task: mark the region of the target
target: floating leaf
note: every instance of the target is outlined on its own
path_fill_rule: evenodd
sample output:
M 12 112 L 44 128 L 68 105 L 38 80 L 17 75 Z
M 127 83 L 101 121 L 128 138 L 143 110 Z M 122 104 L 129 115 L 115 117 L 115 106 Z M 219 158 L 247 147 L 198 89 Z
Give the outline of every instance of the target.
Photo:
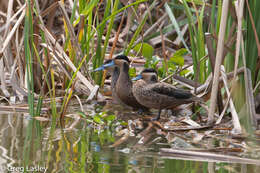
M 141 43 L 137 44 L 134 48 L 134 49 L 136 52 L 140 52 L 142 56 L 146 57 L 147 58 L 152 58 L 154 52 L 154 48 L 150 45 L 147 43 Z

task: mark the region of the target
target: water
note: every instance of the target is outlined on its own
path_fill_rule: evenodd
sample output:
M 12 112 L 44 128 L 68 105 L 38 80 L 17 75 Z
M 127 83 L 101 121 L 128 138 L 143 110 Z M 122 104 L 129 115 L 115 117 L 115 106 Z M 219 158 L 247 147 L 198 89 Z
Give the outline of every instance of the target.
M 132 172 L 141 173 L 169 173 L 176 172 L 181 173 L 192 172 L 196 173 L 205 172 L 259 172 L 260 166 L 247 164 L 231 163 L 221 163 L 201 161 L 194 161 L 187 159 L 163 155 L 159 152 L 159 148 L 168 146 L 168 144 L 136 145 L 136 141 L 140 140 L 135 137 L 131 137 L 125 142 L 114 148 L 109 146 L 120 138 L 115 136 L 111 128 L 106 128 L 102 129 L 92 126 L 84 120 L 80 120 L 70 128 L 62 130 L 56 126 L 56 123 L 46 122 L 41 122 L 26 118 L 26 114 L 10 113 L 1 113 L 0 120 L 0 172 L 46 172 L 51 172 L 55 173 L 72 172 L 116 173 Z M 66 118 L 67 127 L 71 126 L 76 121 L 71 118 Z

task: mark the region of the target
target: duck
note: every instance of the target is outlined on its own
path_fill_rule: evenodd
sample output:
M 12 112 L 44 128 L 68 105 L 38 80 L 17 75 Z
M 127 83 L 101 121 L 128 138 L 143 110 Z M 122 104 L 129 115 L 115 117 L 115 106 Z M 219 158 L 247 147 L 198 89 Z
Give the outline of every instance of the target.
M 131 80 L 136 81 L 133 86 L 133 94 L 137 101 L 144 106 L 150 108 L 159 109 L 158 114 L 155 118 L 151 119 L 156 121 L 160 119 L 161 110 L 164 109 L 173 109 L 183 104 L 186 104 L 194 102 L 202 102 L 204 101 L 200 98 L 193 95 L 193 94 L 186 90 L 177 88 L 167 83 L 164 83 L 158 82 L 158 79 L 156 70 L 149 68 L 148 69 L 144 69 L 141 73 Z
M 113 80 L 114 84 L 111 83 L 112 90 L 112 94 L 114 92 L 121 102 L 122 102 L 128 106 L 132 107 L 134 111 L 135 110 L 138 110 L 139 113 L 146 112 L 150 111 L 149 110 L 147 107 L 139 103 L 134 96 L 132 91 L 133 83 L 129 76 L 128 71 L 129 73 L 129 68 L 130 62 L 129 58 L 125 55 L 118 55 L 110 61 L 104 64 L 99 68 L 102 69 L 107 69 L 112 67 L 120 69 L 119 70 L 119 75 L 114 77 L 115 78 L 117 77 L 117 81 L 116 79 Z M 99 69 L 95 69 L 96 71 Z
M 109 59 L 105 61 L 103 65 L 93 70 L 94 72 L 99 71 L 106 69 L 109 73 L 111 76 L 111 85 L 110 85 L 112 93 L 112 98 L 115 102 L 123 105 L 126 106 L 118 97 L 116 93 L 116 83 L 118 79 L 120 71 L 119 72 L 119 67 L 115 66 L 107 66 L 107 65 L 112 63 L 112 59 Z

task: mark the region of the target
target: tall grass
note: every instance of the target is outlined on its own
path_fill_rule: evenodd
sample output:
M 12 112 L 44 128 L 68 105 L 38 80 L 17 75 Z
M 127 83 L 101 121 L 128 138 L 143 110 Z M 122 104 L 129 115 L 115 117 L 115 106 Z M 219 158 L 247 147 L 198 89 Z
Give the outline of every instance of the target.
M 64 116 L 70 101 L 75 91 L 75 87 L 77 83 L 76 79 L 83 82 L 87 80 L 91 86 L 86 93 L 90 93 L 93 85 L 102 83 L 102 72 L 96 73 L 91 73 L 91 70 L 101 65 L 106 57 L 113 54 L 113 49 L 111 49 L 112 37 L 117 41 L 114 32 L 119 30 L 117 22 L 125 20 L 124 15 L 127 16 L 131 8 L 133 15 L 131 19 L 133 23 L 124 37 L 122 46 L 117 48 L 117 53 L 123 53 L 127 55 L 137 55 L 131 52 L 138 43 L 151 47 L 151 56 L 150 60 L 155 60 L 153 67 L 158 68 L 162 58 L 156 59 L 153 55 L 159 55 L 164 58 L 162 64 L 166 67 L 173 54 L 180 48 L 185 47 L 188 51 L 188 56 L 192 57 L 194 74 L 190 78 L 204 84 L 212 70 L 209 62 L 207 58 L 208 51 L 205 43 L 204 32 L 210 32 L 212 36 L 213 50 L 216 54 L 217 36 L 219 32 L 222 8 L 222 0 L 213 0 L 209 2 L 188 0 L 167 2 L 140 0 L 127 4 L 123 4 L 120 0 L 111 1 L 113 0 L 101 1 L 95 0 L 83 1 L 85 0 L 74 1 L 68 9 L 64 1 L 52 3 L 50 7 L 45 9 L 42 12 L 37 1 L 26 0 L 26 12 L 23 31 L 24 35 L 24 55 L 25 67 L 19 66 L 24 69 L 18 72 L 26 74 L 16 74 L 22 78 L 26 75 L 26 87 L 28 91 L 28 98 L 29 112 L 31 116 L 39 116 L 45 100 L 49 96 L 51 100 L 50 106 L 53 120 L 56 121 L 56 118 L 60 115 Z M 253 87 L 255 87 L 254 95 L 258 93 L 260 75 L 259 74 L 260 65 L 259 64 L 260 48 L 258 38 L 260 30 L 260 25 L 256 22 L 260 12 L 256 8 L 260 5 L 257 0 L 247 1 L 249 3 L 245 13 L 243 27 L 245 35 L 244 39 L 245 45 L 246 65 L 251 71 Z M 231 3 L 230 13 L 228 16 L 228 21 L 225 36 L 225 46 L 227 48 L 223 58 L 225 67 L 228 72 L 234 70 L 234 51 L 236 48 L 234 39 L 236 34 L 236 20 L 234 4 Z M 62 34 L 55 36 L 53 27 L 46 29 L 46 21 L 49 17 L 53 19 L 55 18 L 47 15 L 59 10 L 63 23 Z M 244 80 L 242 77 L 239 86 L 241 97 L 237 98 L 244 101 L 245 95 L 243 89 L 245 89 Z M 157 52 L 151 45 L 154 38 L 161 39 L 161 44 L 153 45 L 161 48 Z M 61 110 L 56 109 L 59 105 L 56 101 L 56 96 L 64 96 L 64 100 L 61 104 Z M 167 13 L 168 16 L 160 22 L 156 23 L 157 19 L 161 17 L 162 11 Z M 137 13 L 140 3 L 145 6 L 145 11 Z M 168 39 L 171 45 L 163 48 L 162 44 Z M 179 45 L 175 45 L 174 40 L 177 36 L 181 40 Z M 182 33 L 183 26 L 188 24 L 188 32 Z M 77 74 L 81 73 L 85 75 L 83 80 Z M 39 78 L 36 72 L 39 68 L 41 73 Z M 242 60 L 240 55 L 239 66 L 243 65 Z M 52 34 L 48 35 L 46 33 L 49 29 Z M 243 101 L 238 107 L 241 108 L 244 103 Z M 61 90 L 66 92 L 58 94 Z M 156 28 L 151 26 L 155 24 Z M 18 81 L 22 84 L 24 81 Z
M 26 0 L 27 4 L 25 19 L 24 38 L 24 46 L 26 65 L 26 78 L 28 93 L 28 98 L 29 112 L 31 116 L 34 116 L 34 83 L 33 68 L 32 63 L 33 65 L 34 50 L 32 49 L 33 39 L 33 24 L 32 11 L 31 2 L 30 0 Z
M 253 83 L 253 86 L 257 86 L 256 85 L 260 80 L 259 70 L 260 68 L 259 57 L 260 59 L 260 47 L 259 43 L 260 31 L 260 24 L 258 21 L 258 16 L 260 15 L 260 11 L 256 8 L 260 5 L 260 1 L 254 0 L 252 1 L 247 1 L 249 6 L 248 7 L 246 2 L 245 7 L 246 7 L 245 20 L 245 38 L 244 36 L 245 42 L 245 52 L 247 63 L 246 65 L 251 71 Z M 256 93 L 258 93 L 259 89 L 257 87 Z M 251 19 L 250 14 L 251 12 L 252 17 Z M 248 8 L 249 9 L 251 10 L 249 12 Z
M 206 52 L 205 42 L 204 35 L 205 31 L 203 30 L 203 26 L 204 12 L 205 4 L 204 2 L 202 6 L 199 11 L 196 5 L 192 0 L 192 8 L 191 9 L 188 5 L 187 0 L 183 0 L 183 4 L 189 23 L 189 35 L 192 53 L 192 56 L 194 64 L 194 72 L 198 77 L 198 81 L 202 83 L 206 80 L 207 76 L 207 71 L 206 62 L 200 60 L 205 56 Z M 196 24 L 193 19 L 193 15 L 192 10 L 195 11 L 196 20 Z
M 33 67 L 32 62 L 33 64 L 34 50 L 32 49 L 33 39 L 33 23 L 31 2 L 32 1 L 28 0 L 26 1 L 27 5 L 25 18 L 24 37 L 24 48 L 26 64 L 26 78 L 28 93 L 28 98 L 29 112 L 30 116 L 34 116 L 34 84 Z M 24 159 L 24 164 L 28 166 L 32 137 L 33 132 L 32 129 L 33 125 L 33 121 L 30 121 L 27 130 L 25 142 L 23 155 Z

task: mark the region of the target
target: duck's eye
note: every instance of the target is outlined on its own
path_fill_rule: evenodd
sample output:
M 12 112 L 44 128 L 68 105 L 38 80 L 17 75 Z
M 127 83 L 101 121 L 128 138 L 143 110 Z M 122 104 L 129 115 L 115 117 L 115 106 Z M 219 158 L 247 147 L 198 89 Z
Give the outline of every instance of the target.
M 151 76 L 151 81 L 156 82 L 157 82 L 157 77 L 154 75 Z

